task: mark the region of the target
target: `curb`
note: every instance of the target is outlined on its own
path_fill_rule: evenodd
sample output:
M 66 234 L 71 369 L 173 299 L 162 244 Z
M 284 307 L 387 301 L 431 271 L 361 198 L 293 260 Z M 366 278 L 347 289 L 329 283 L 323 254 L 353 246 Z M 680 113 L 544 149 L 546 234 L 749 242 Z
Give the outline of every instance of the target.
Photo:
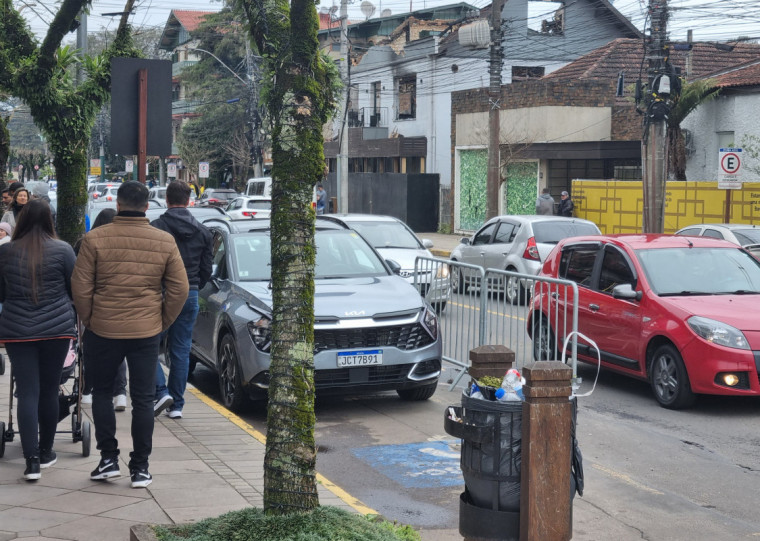
M 442 249 L 431 248 L 430 251 L 434 256 L 438 257 L 447 258 L 447 259 L 450 257 L 451 251 Z
M 130 527 L 130 541 L 159 541 L 153 530 L 153 526 L 146 524 L 139 524 Z

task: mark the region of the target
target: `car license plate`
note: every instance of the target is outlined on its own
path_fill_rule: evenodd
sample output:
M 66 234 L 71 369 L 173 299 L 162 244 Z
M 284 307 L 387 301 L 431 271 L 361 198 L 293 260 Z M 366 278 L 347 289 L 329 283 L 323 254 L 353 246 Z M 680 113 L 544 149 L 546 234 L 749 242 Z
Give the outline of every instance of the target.
M 355 351 L 341 352 L 337 353 L 337 367 L 350 367 L 359 366 L 378 365 L 382 364 L 383 354 L 383 350 L 366 350 L 362 351 Z

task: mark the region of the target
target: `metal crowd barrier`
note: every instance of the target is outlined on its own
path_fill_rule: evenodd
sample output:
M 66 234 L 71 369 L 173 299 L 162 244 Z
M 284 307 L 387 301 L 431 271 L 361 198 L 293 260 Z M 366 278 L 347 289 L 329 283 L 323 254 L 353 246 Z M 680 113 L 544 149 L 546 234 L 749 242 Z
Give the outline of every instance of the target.
M 443 360 L 455 366 L 458 374 L 451 384 L 450 391 L 456 387 L 469 368 L 469 351 L 481 345 L 503 345 L 515 352 L 515 367 L 519 369 L 535 360 L 561 360 L 563 344 L 557 342 L 557 330 L 561 331 L 561 337 L 572 335 L 568 345 L 567 362 L 571 363 L 574 381 L 577 380 L 577 334 L 570 334 L 577 331 L 577 307 L 578 291 L 576 282 L 542 277 L 495 269 L 484 269 L 478 266 L 438 258 L 418 257 L 415 263 L 414 284 L 438 312 L 440 330 L 443 341 Z M 533 304 L 533 296 L 540 293 L 545 300 L 541 309 Z M 531 328 L 529 333 L 528 324 L 530 312 L 535 315 L 530 320 Z

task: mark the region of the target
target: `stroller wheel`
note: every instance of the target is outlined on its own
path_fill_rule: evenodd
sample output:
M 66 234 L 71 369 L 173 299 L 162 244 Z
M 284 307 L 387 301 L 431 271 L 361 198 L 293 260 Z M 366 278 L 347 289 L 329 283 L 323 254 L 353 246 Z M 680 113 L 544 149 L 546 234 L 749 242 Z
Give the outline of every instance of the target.
M 5 359 L 3 355 L 0 355 L 0 375 L 4 375 L 5 373 Z
M 73 443 L 77 443 L 80 439 L 80 424 L 79 419 L 76 413 L 73 413 L 71 417 L 71 427 L 72 439 Z
M 4 455 L 5 449 L 5 424 L 4 422 L 0 422 L 0 457 L 1 459 Z
M 81 435 L 82 439 L 82 456 L 87 458 L 90 454 L 91 440 L 91 425 L 89 421 L 84 421 L 82 424 L 82 431 Z

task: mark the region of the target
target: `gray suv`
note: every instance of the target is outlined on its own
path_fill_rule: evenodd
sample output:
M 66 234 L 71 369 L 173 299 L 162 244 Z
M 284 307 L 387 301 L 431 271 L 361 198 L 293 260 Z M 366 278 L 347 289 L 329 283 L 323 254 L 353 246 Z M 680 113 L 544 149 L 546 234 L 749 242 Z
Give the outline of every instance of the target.
M 387 262 L 355 231 L 318 220 L 316 234 L 314 357 L 316 394 L 339 392 L 351 394 L 391 390 L 406 400 L 426 400 L 434 394 L 441 370 L 442 345 L 437 316 L 431 306 L 423 300 L 411 284 L 396 274 L 398 267 Z M 271 242 L 268 220 L 258 220 L 242 232 L 235 232 L 240 226 L 214 232 L 213 274 L 210 281 L 199 293 L 200 310 L 192 336 L 191 365 L 199 361 L 218 373 L 222 405 L 232 409 L 240 409 L 249 397 L 264 396 L 269 385 L 272 303 L 270 252 Z
M 523 274 L 537 275 L 549 253 L 560 240 L 573 236 L 602 234 L 599 229 L 592 221 L 569 217 L 526 215 L 505 215 L 495 217 L 488 221 L 471 237 L 462 238 L 459 245 L 453 250 L 450 256 L 452 260 L 479 266 L 485 269 L 494 269 L 511 271 Z M 528 296 L 527 285 L 522 280 L 511 279 L 507 282 L 505 293 L 507 300 L 513 304 L 523 303 Z M 456 287 L 461 293 L 471 287 L 480 287 L 476 280 L 461 269 L 458 275 L 452 276 Z

